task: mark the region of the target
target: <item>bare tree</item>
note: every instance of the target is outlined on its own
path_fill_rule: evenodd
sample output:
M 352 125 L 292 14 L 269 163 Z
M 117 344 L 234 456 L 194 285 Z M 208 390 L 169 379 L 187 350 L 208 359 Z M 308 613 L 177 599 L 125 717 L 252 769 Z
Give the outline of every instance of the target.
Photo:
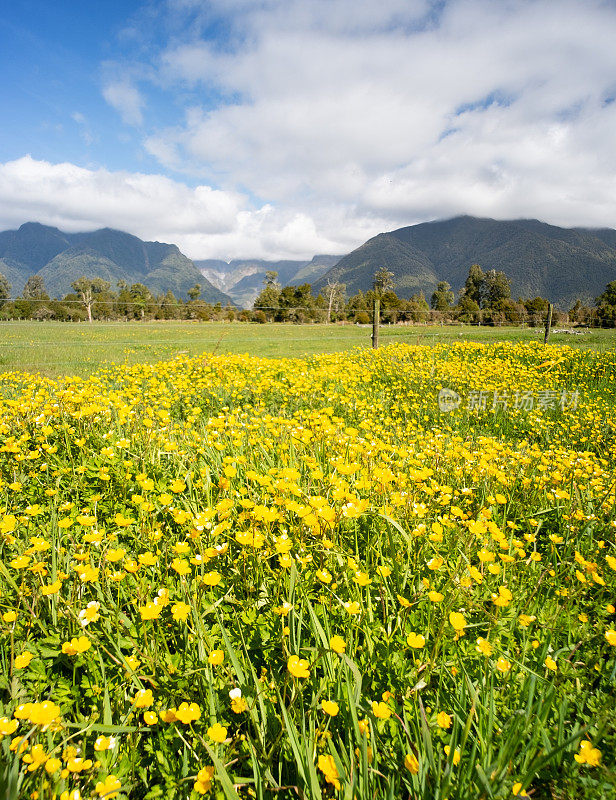
M 110 287 L 110 283 L 100 278 L 87 278 L 84 276 L 74 281 L 71 286 L 79 295 L 87 311 L 88 317 L 88 321 L 92 323 L 92 306 L 96 298 L 96 296 L 108 291 Z
M 344 303 L 344 298 L 346 287 L 346 285 L 330 279 L 328 279 L 325 289 L 325 294 L 328 305 L 327 318 L 327 323 L 331 323 L 331 318 L 332 310 L 338 311 L 340 305 Z

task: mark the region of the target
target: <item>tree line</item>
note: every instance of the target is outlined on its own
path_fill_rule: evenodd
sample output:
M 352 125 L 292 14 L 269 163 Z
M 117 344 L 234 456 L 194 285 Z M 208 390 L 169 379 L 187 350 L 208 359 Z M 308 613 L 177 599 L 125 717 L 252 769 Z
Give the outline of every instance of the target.
M 372 320 L 372 310 L 376 292 L 380 302 L 380 322 L 385 323 L 455 322 L 490 325 L 543 325 L 550 301 L 542 297 L 514 300 L 511 295 L 511 284 L 504 272 L 493 270 L 484 271 L 479 265 L 475 264 L 470 267 L 467 279 L 457 299 L 449 283 L 441 280 L 428 301 L 422 291 L 414 294 L 408 299 L 400 298 L 392 289 L 393 274 L 382 268 L 375 275 L 374 288 L 347 298 L 345 284 L 332 281 L 315 297 L 309 284 L 281 288 L 275 272 L 266 273 L 264 288 L 253 305 L 256 321 L 300 322 L 321 321 L 348 321 L 368 325 Z M 612 281 L 591 307 L 578 300 L 568 312 L 554 310 L 553 325 L 569 323 L 576 325 L 610 327 L 616 326 L 616 281 Z
M 99 278 L 82 277 L 71 284 L 73 291 L 59 300 L 50 298 L 40 276 L 30 276 L 19 298 L 10 299 L 10 283 L 0 273 L 0 319 L 27 319 L 73 321 L 112 320 L 235 320 L 261 323 L 270 322 L 349 322 L 370 325 L 375 294 L 380 300 L 380 322 L 385 323 L 424 323 L 455 322 L 490 325 L 542 325 L 550 302 L 544 297 L 512 299 L 510 282 L 504 273 L 493 270 L 484 271 L 479 265 L 473 264 L 457 300 L 450 284 L 440 281 L 428 301 L 422 291 L 407 299 L 399 297 L 392 288 L 393 274 L 381 268 L 375 275 L 374 289 L 347 297 L 345 284 L 331 280 L 316 297 L 309 283 L 282 287 L 274 270 L 266 273 L 264 287 L 255 300 L 252 310 L 207 303 L 201 297 L 201 289 L 197 284 L 188 291 L 188 300 L 176 298 L 171 291 L 156 296 L 142 283 L 129 284 L 120 280 L 113 290 L 110 283 Z M 606 327 L 616 327 L 616 281 L 611 281 L 592 306 L 578 300 L 568 312 L 554 311 L 554 325 L 566 324 Z
M 204 321 L 242 318 L 243 313 L 234 307 L 208 303 L 201 299 L 201 287 L 196 285 L 188 291 L 188 300 L 176 298 L 171 291 L 156 296 L 142 283 L 129 284 L 121 280 L 116 284 L 116 289 L 112 289 L 110 283 L 99 278 L 82 277 L 70 284 L 73 291 L 59 300 L 50 298 L 45 288 L 43 278 L 36 275 L 29 277 L 20 296 L 10 300 L 10 285 L 5 277 L 0 274 L 0 319 L 23 319 L 73 321 L 114 320 L 171 320 L 190 319 Z M 247 311 L 246 319 L 250 319 L 251 313 Z

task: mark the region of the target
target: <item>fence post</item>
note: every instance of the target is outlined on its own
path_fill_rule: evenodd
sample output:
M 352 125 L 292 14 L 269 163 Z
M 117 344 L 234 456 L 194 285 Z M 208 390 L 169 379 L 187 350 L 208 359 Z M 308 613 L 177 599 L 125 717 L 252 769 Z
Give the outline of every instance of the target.
M 550 334 L 552 322 L 553 304 L 549 302 L 548 309 L 545 327 L 544 345 L 548 343 L 548 339 Z
M 374 349 L 378 348 L 379 344 L 379 333 L 380 311 L 380 301 L 379 297 L 375 294 L 373 305 L 373 329 L 371 339 L 372 337 L 372 348 Z
M 381 277 L 375 277 L 373 284 L 374 299 L 373 304 L 373 319 L 372 346 L 373 349 L 377 349 L 379 345 L 380 304 L 380 298 L 383 287 L 383 281 Z

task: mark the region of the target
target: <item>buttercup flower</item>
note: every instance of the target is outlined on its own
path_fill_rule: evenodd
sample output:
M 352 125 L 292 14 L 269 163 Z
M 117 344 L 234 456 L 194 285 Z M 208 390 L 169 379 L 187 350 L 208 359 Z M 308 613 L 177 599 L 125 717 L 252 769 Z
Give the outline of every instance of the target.
M 451 716 L 442 710 L 438 715 L 437 719 L 437 723 L 440 728 L 447 729 L 451 726 L 452 722 Z
M 70 642 L 63 643 L 62 648 L 62 653 L 73 656 L 83 653 L 91 647 L 91 642 L 85 635 L 80 637 L 71 639 Z
M 15 663 L 14 661 L 15 668 L 20 669 L 27 667 L 30 663 L 34 656 L 32 653 L 26 650 L 21 654 L 15 658 Z
M 224 660 L 224 652 L 221 650 L 214 650 L 210 652 L 208 658 L 208 662 L 212 665 L 216 666 L 222 664 Z
M 339 654 L 343 654 L 346 648 L 346 644 L 343 638 L 337 635 L 331 637 L 329 643 L 332 650 Z
M 309 665 L 307 661 L 299 658 L 296 654 L 289 657 L 287 665 L 289 673 L 297 678 L 307 678 L 310 674 Z
M 426 640 L 423 635 L 412 632 L 407 636 L 407 642 L 410 647 L 417 649 L 425 647 Z
M 201 714 L 200 707 L 195 703 L 182 702 L 175 712 L 176 717 L 184 724 L 188 724 L 200 718 Z
M 213 741 L 217 743 L 222 743 L 226 740 L 227 736 L 227 728 L 217 722 L 208 728 L 207 733 L 208 737 Z
M 321 703 L 322 710 L 329 716 L 336 716 L 339 711 L 339 707 L 337 703 L 333 701 L 329 700 L 323 700 Z
M 323 754 L 318 757 L 318 768 L 324 775 L 327 783 L 332 784 L 336 790 L 340 790 L 340 783 L 339 779 L 340 777 L 333 756 L 328 754 Z
M 580 748 L 579 753 L 574 755 L 574 758 L 577 763 L 593 767 L 599 764 L 601 757 L 601 752 L 598 748 L 594 748 L 592 744 L 589 740 L 583 740 L 580 744 Z
M 372 704 L 372 711 L 375 717 L 382 719 L 387 719 L 392 715 L 392 711 L 387 704 L 383 702 L 373 701 Z
M 414 775 L 418 774 L 419 770 L 419 762 L 416 756 L 411 753 L 407 753 L 404 760 L 404 766 L 410 773 Z

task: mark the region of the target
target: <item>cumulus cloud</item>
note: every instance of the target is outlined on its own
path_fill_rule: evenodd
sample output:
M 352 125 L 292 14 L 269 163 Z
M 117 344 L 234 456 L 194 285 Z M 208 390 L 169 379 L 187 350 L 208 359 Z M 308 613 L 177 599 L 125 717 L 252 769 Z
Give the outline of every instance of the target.
M 193 258 L 276 257 L 301 258 L 305 252 L 336 252 L 338 242 L 317 229 L 317 223 L 308 216 L 266 205 L 255 210 L 249 207 L 245 198 L 235 192 L 217 190 L 205 185 L 190 187 L 164 176 L 87 169 L 68 163 L 53 164 L 27 156 L 0 165 L 0 229 L 13 228 L 27 221 L 37 221 L 70 232 L 85 231 L 107 226 L 130 232 L 146 240 L 161 240 L 177 244 L 183 252 Z M 365 233 L 352 222 L 350 237 Z
M 207 234 L 225 233 L 233 229 L 242 206 L 242 198 L 232 193 L 215 190 L 208 186 L 189 187 L 161 175 L 109 171 L 105 169 L 90 170 L 67 163 L 54 164 L 25 157 L 0 165 L 0 218 L 4 226 L 35 218 L 40 221 L 74 231 L 107 225 L 150 237 L 157 233 L 178 236 L 197 230 Z
M 146 237 L 176 241 L 192 258 L 223 257 L 305 258 L 319 252 L 345 253 L 380 231 L 463 213 L 499 218 L 534 217 L 559 225 L 615 226 L 616 134 L 616 4 L 603 0 L 367 0 L 165 0 L 132 27 L 124 59 L 102 65 L 105 98 L 128 124 L 140 126 L 143 146 L 168 176 L 84 169 L 71 164 L 51 164 L 24 158 L 0 168 L 0 184 L 5 224 L 37 219 L 74 230 L 110 224 Z
M 143 122 L 143 114 L 144 100 L 138 89 L 130 82 L 126 79 L 111 81 L 104 86 L 103 91 L 103 95 L 106 101 L 120 114 L 123 121 L 127 124 L 133 126 L 141 126 Z
M 181 125 L 149 135 L 145 147 L 164 164 L 202 170 L 287 208 L 316 217 L 320 205 L 342 205 L 362 217 L 387 218 L 393 225 L 465 212 L 495 216 L 537 216 L 562 224 L 613 224 L 616 207 L 611 191 L 616 173 L 616 159 L 612 145 L 615 122 L 616 7 L 603 2 L 528 0 L 494 3 L 487 0 L 452 0 L 446 3 L 388 0 L 377 3 L 337 0 L 211 0 L 201 35 L 184 42 L 176 38 L 159 57 L 159 74 L 172 85 L 190 87 L 204 102 L 191 104 Z M 226 48 L 206 34 L 212 13 L 224 16 L 230 31 Z M 200 6 L 185 0 L 171 3 L 178 14 Z M 226 100 L 213 105 L 207 100 L 215 90 Z

